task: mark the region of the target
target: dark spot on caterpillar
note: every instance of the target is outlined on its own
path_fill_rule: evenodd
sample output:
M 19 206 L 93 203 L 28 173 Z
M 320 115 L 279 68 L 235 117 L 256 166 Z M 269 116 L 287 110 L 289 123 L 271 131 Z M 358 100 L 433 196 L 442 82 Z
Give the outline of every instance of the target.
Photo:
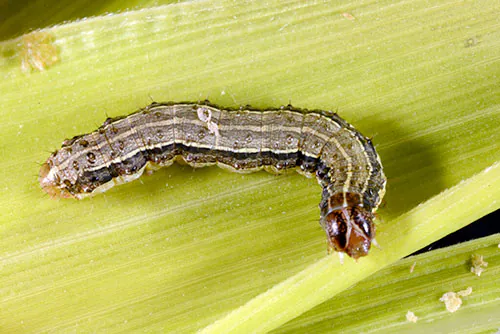
M 94 153 L 90 152 L 88 153 L 87 154 L 87 159 L 88 163 L 93 164 L 96 162 L 96 158 Z

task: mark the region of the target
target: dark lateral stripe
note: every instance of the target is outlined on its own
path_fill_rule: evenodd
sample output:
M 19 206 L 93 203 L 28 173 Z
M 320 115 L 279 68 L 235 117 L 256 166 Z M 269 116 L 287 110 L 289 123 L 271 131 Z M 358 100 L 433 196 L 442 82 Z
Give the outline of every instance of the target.
M 224 163 L 223 158 L 230 158 L 237 162 L 243 166 L 246 160 L 254 161 L 259 160 L 260 162 L 259 166 L 269 166 L 281 162 L 280 168 L 294 168 L 299 166 L 305 171 L 313 173 L 320 164 L 322 176 L 326 176 L 327 171 L 324 165 L 316 158 L 305 156 L 299 151 L 292 153 L 275 153 L 271 151 L 267 151 L 256 153 L 221 151 L 217 151 L 191 146 L 187 146 L 180 144 L 173 144 L 164 147 L 151 150 L 140 151 L 135 155 L 121 162 L 113 163 L 108 166 L 92 171 L 85 171 L 81 181 L 88 181 L 97 185 L 96 187 L 110 181 L 114 178 L 125 175 L 132 175 L 145 166 L 147 162 L 153 162 L 159 164 L 166 163 L 178 156 L 183 156 L 187 154 L 199 155 L 205 159 L 210 156 L 213 160 L 202 160 L 199 162 L 218 163 Z

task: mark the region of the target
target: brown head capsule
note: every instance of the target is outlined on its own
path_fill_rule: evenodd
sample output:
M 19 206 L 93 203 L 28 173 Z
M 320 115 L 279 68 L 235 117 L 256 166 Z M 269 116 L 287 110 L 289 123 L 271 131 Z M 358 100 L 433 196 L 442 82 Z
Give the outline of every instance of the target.
M 356 206 L 354 207 L 343 207 L 332 210 L 323 218 L 321 223 L 327 234 L 329 245 L 332 249 L 338 252 L 344 252 L 354 259 L 367 255 L 370 249 L 372 241 L 375 235 L 375 227 L 373 221 L 373 216 L 371 212 L 365 210 L 363 207 Z
M 331 197 L 326 189 L 323 194 L 324 197 L 322 202 L 320 223 L 326 233 L 330 249 L 348 254 L 352 258 L 357 259 L 368 254 L 372 243 L 374 243 L 375 233 L 374 216 L 371 209 L 366 207 L 362 203 L 362 197 L 357 193 L 338 193 Z

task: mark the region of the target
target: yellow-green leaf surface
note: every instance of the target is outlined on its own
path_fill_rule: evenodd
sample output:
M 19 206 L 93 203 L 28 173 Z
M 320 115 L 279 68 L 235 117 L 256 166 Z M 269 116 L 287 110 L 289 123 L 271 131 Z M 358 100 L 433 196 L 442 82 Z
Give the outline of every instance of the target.
M 58 61 L 43 71 L 23 70 L 22 62 L 31 64 L 38 58 L 29 39 L 6 40 L 0 44 L 0 170 L 0 332 L 51 331 L 196 331 L 264 331 L 275 329 L 395 261 L 500 207 L 500 89 L 498 84 L 500 72 L 500 6 L 494 1 L 460 2 L 456 1 L 352 2 L 347 4 L 295 1 L 242 2 L 236 1 L 194 1 L 80 20 L 44 30 L 56 48 Z M 93 130 L 108 116 L 125 115 L 154 101 L 203 100 L 207 98 L 219 105 L 269 107 L 291 103 L 298 107 L 333 109 L 376 143 L 388 178 L 387 196 L 379 214 L 377 239 L 382 248 L 355 263 L 349 259 L 341 267 L 336 258 L 326 255 L 325 235 L 318 225 L 320 188 L 315 181 L 298 175 L 232 174 L 216 168 L 194 169 L 177 165 L 85 201 L 52 200 L 40 190 L 37 179 L 39 166 L 65 138 Z
M 500 233 L 485 238 L 407 258 L 392 265 L 364 280 L 330 300 L 310 310 L 274 332 L 289 333 L 303 332 L 316 333 L 338 331 L 349 333 L 372 332 L 393 333 L 428 333 L 487 332 L 500 327 L 500 318 L 497 313 L 500 308 L 500 287 L 498 280 L 500 273 L 500 251 L 498 245 L 500 241 Z M 440 299 L 445 292 L 456 292 L 465 290 L 472 287 L 471 296 L 464 297 L 462 307 L 453 314 L 449 313 Z M 479 277 L 471 273 L 471 257 L 480 254 L 488 264 Z M 406 314 L 409 310 L 419 318 L 415 324 L 407 321 Z

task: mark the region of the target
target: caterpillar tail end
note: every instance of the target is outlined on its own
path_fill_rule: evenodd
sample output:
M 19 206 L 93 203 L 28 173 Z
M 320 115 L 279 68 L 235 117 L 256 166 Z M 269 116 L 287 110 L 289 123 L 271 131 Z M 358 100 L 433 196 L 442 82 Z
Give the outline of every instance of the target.
M 40 168 L 39 177 L 39 182 L 43 191 L 45 191 L 52 199 L 59 198 L 67 198 L 71 197 L 70 193 L 60 188 L 56 180 L 55 174 L 53 173 L 51 168 L 46 161 Z

